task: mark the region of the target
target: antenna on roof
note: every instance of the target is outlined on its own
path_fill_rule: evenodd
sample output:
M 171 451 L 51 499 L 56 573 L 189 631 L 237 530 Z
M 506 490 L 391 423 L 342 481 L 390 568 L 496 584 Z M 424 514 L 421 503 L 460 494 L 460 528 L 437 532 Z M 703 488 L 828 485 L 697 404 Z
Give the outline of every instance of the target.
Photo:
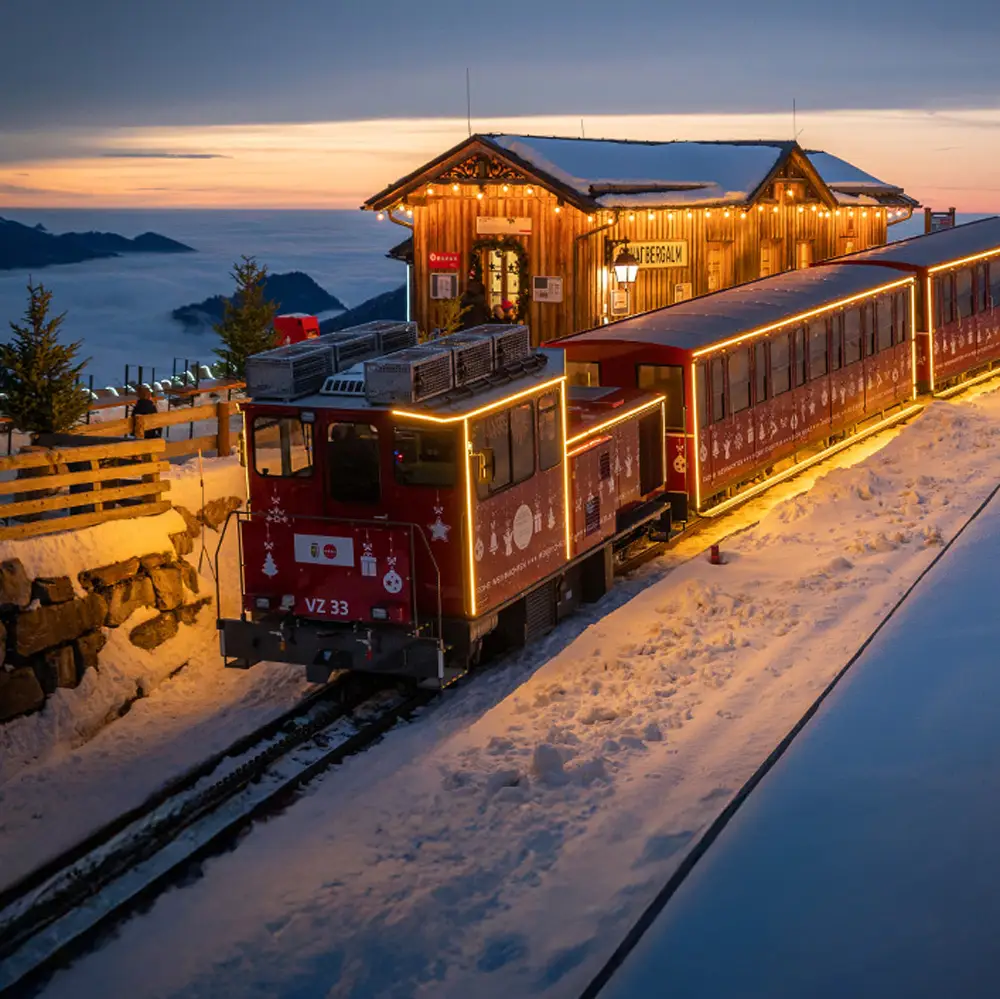
M 467 103 L 467 119 L 468 133 L 470 137 L 472 135 L 471 120 L 471 95 L 470 72 L 468 66 L 466 69 L 466 81 Z
M 797 112 L 796 101 L 793 97 L 792 118 L 793 116 L 793 141 L 797 142 L 800 135 L 803 130 L 797 130 Z
M 581 138 L 585 138 L 584 122 L 583 118 L 580 119 L 581 129 Z

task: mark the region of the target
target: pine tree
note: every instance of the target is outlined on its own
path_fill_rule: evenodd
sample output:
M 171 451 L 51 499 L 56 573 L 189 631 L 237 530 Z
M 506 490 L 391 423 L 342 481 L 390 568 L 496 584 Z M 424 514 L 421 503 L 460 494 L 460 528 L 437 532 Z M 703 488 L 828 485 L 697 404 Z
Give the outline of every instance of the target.
M 227 374 L 234 377 L 243 378 L 247 357 L 276 346 L 272 322 L 277 311 L 277 303 L 265 300 L 264 291 L 267 272 L 266 266 L 259 266 L 253 257 L 242 256 L 241 261 L 235 264 L 231 275 L 237 284 L 233 299 L 226 300 L 223 321 L 214 327 L 223 345 L 214 352 L 221 358 Z
M 10 322 L 14 336 L 9 344 L 0 345 L 0 391 L 4 392 L 3 409 L 18 429 L 33 434 L 66 432 L 82 420 L 89 407 L 89 397 L 79 384 L 79 375 L 87 361 L 76 361 L 81 342 L 59 343 L 59 332 L 66 313 L 49 319 L 52 293 L 40 284 L 28 282 L 29 301 L 22 325 Z

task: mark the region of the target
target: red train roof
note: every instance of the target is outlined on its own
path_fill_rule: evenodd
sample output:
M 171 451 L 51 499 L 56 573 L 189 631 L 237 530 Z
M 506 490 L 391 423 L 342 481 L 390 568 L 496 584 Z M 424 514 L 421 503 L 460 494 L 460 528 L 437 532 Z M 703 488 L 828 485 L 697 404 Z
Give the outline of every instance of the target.
M 903 275 L 887 273 L 884 267 L 816 267 L 783 273 L 656 310 L 563 338 L 557 343 L 571 351 L 574 345 L 601 342 L 631 342 L 669 346 L 690 350 L 700 350 L 750 331 L 762 328 L 852 297 L 865 294 L 902 279 Z

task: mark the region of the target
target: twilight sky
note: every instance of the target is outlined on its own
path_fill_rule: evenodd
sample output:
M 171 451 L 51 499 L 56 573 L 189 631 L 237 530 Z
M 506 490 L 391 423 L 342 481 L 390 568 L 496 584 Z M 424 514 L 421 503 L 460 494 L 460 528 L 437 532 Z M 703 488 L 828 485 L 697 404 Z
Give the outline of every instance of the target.
M 938 0 L 844 0 L 827 7 L 790 0 L 716 0 L 712 5 L 646 0 L 507 0 L 498 6 L 455 0 L 370 0 L 162 0 L 157 4 L 127 0 L 0 0 L 0 205 L 82 205 L 355 206 L 366 196 L 465 135 L 465 66 L 472 70 L 473 128 L 579 134 L 581 116 L 588 136 L 652 138 L 790 138 L 792 101 L 798 100 L 801 143 L 840 154 L 929 203 L 972 211 L 1000 210 L 1000 57 L 1000 2 L 967 0 L 949 7 Z

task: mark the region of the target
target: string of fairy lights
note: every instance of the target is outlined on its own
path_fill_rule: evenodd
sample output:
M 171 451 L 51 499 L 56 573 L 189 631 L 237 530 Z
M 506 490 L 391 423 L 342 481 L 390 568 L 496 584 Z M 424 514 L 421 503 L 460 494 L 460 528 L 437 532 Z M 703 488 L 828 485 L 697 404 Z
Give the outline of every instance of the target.
M 752 207 L 715 206 L 706 207 L 643 209 L 625 211 L 619 208 L 600 213 L 587 215 L 587 222 L 610 225 L 623 221 L 633 222 L 644 213 L 649 222 L 665 217 L 669 223 L 678 218 L 694 219 L 696 214 L 700 214 L 706 219 L 719 218 L 745 221 L 753 211 Z M 819 203 L 800 202 L 794 206 L 798 215 L 814 214 L 819 220 L 867 218 L 886 219 L 909 217 L 913 210 L 902 208 L 851 206 L 828 208 Z M 470 185 L 453 184 L 427 185 L 423 192 L 427 198 L 446 197 L 449 193 L 464 197 L 463 188 Z M 413 219 L 414 207 L 402 200 L 385 211 L 378 211 L 377 217 L 380 222 L 395 212 L 409 219 Z M 779 204 L 756 204 L 756 211 L 760 216 L 769 210 L 773 214 L 778 214 L 795 200 L 793 191 L 789 188 L 784 202 Z M 521 188 L 522 196 L 529 197 L 535 196 L 535 187 L 531 185 L 513 185 Z M 558 197 L 552 210 L 555 215 L 561 214 L 565 202 Z M 486 193 L 484 185 L 478 185 L 475 196 L 478 201 L 484 200 Z M 509 194 L 512 185 L 503 182 L 498 196 Z

